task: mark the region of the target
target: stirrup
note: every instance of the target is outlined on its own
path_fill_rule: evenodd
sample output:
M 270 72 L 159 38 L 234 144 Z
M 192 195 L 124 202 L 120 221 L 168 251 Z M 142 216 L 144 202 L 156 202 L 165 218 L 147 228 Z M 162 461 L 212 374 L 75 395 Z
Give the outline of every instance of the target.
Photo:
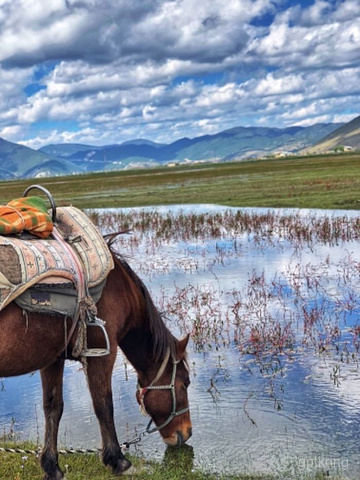
M 88 357 L 99 357 L 108 355 L 110 352 L 110 344 L 108 334 L 105 328 L 106 322 L 102 320 L 96 316 L 89 316 L 86 322 L 87 327 L 100 327 L 104 335 L 106 343 L 106 348 L 92 348 L 84 350 L 81 354 L 81 356 Z

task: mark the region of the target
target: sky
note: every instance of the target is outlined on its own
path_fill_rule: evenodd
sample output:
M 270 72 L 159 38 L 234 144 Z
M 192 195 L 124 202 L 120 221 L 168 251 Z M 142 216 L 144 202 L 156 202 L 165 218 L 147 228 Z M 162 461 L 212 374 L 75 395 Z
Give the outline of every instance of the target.
M 237 126 L 257 126 L 286 127 L 293 125 L 307 126 L 315 123 L 346 122 L 360 114 L 360 0 L 32 0 L 0 0 L 0 137 L 35 148 L 52 143 L 82 143 L 94 145 L 117 144 L 136 138 L 143 138 L 162 143 L 169 143 L 180 138 L 211 134 Z

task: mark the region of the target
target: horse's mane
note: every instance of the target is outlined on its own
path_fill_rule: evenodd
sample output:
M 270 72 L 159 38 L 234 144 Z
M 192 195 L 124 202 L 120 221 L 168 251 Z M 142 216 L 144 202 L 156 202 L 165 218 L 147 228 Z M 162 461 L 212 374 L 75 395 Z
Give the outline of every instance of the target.
M 147 320 L 149 325 L 153 343 L 153 350 L 156 360 L 159 361 L 163 359 L 168 348 L 170 347 L 171 354 L 175 354 L 176 349 L 175 344 L 175 338 L 167 328 L 163 320 L 164 314 L 160 312 L 155 305 L 146 286 L 136 273 L 132 269 L 128 263 L 122 255 L 114 250 L 111 240 L 110 242 L 108 242 L 115 264 L 124 270 L 136 286 L 145 301 L 147 313 Z

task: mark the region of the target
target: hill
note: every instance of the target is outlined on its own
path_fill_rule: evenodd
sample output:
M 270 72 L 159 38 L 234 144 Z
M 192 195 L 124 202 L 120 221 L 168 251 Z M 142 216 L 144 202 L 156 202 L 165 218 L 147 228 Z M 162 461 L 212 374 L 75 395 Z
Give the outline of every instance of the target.
M 0 137 L 0 179 L 23 178 L 30 177 L 54 175 L 58 174 L 62 175 L 80 171 L 78 167 L 62 159 L 58 159 L 41 151 L 34 150 L 25 146 L 7 141 Z
M 145 139 L 134 139 L 132 140 L 123 142 L 121 145 L 151 145 L 155 147 L 161 147 L 165 145 L 163 144 L 158 143 Z
M 329 151 L 336 149 L 336 147 L 344 147 L 345 149 L 360 150 L 360 116 L 356 117 L 356 118 L 342 126 L 326 136 L 322 139 L 309 148 L 304 149 L 304 153 L 311 154 L 323 153 Z

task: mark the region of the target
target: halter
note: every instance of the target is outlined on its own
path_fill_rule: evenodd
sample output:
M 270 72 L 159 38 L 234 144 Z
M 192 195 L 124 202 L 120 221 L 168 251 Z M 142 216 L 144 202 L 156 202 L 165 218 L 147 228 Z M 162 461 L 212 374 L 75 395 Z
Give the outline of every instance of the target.
M 150 390 L 170 390 L 172 398 L 172 410 L 169 416 L 166 421 L 161 424 L 160 426 L 156 426 L 150 429 L 151 424 L 153 423 L 153 419 L 150 420 L 146 428 L 146 434 L 153 433 L 160 430 L 166 426 L 171 422 L 174 417 L 179 416 L 189 411 L 189 406 L 180 410 L 176 411 L 176 400 L 175 383 L 177 367 L 181 360 L 176 360 L 173 354 L 172 356 L 173 368 L 172 374 L 171 381 L 169 385 L 154 385 L 161 377 L 164 373 L 170 357 L 170 348 L 168 348 L 164 359 L 161 365 L 157 374 L 149 386 L 145 387 L 141 387 L 138 384 L 139 396 L 139 401 L 141 410 L 144 415 L 148 415 L 144 402 L 144 398 L 146 393 Z

